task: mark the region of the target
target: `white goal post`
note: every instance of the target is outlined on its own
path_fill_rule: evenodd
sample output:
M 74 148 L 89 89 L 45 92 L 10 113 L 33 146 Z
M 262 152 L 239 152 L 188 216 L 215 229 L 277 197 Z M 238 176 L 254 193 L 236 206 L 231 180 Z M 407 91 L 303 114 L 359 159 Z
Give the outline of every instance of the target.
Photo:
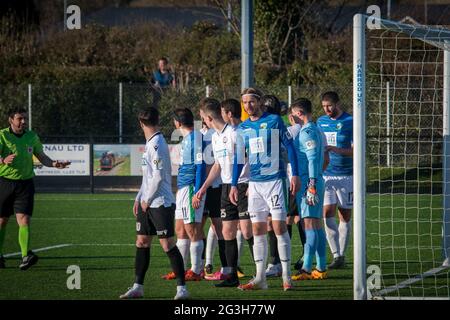
M 354 154 L 354 228 L 353 235 L 354 263 L 353 288 L 355 301 L 371 298 L 392 299 L 449 299 L 450 219 L 450 32 L 447 28 L 407 24 L 356 14 L 353 21 L 353 108 L 354 130 L 353 136 Z M 377 30 L 367 27 L 368 18 Z

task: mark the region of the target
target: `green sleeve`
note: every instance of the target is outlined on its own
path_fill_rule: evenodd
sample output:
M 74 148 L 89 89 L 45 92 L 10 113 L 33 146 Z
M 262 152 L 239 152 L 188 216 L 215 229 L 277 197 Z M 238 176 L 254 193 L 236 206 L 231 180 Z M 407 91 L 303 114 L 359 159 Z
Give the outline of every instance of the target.
M 43 146 L 41 142 L 39 137 L 36 134 L 34 141 L 33 148 L 33 152 L 35 155 L 38 154 L 43 153 Z

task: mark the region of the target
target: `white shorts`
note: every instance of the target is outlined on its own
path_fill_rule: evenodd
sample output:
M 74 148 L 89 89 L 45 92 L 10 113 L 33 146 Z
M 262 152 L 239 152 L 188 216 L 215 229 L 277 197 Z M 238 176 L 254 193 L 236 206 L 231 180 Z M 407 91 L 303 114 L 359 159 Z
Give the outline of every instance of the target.
M 259 222 L 267 222 L 267 218 L 270 212 L 273 220 L 285 221 L 287 214 L 288 198 L 287 200 L 288 195 L 286 179 L 279 179 L 277 180 L 262 182 L 249 182 L 248 193 L 248 210 L 252 223 Z
M 200 207 L 197 209 L 192 208 L 192 199 L 194 195 L 194 185 L 189 185 L 191 186 L 186 186 L 179 189 L 176 194 L 176 204 L 175 219 L 178 220 L 183 219 L 184 224 L 197 223 L 201 223 L 202 221 L 205 202 L 206 197 L 203 197 L 200 203 Z
M 352 209 L 353 205 L 353 176 L 324 176 L 325 185 L 324 202 L 324 206 L 337 204 L 338 208 L 348 209 Z

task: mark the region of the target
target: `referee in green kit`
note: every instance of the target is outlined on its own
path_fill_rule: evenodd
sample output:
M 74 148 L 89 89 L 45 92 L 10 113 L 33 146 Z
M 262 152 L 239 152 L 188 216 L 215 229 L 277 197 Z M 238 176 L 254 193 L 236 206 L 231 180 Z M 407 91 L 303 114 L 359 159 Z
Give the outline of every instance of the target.
M 33 166 L 33 155 L 35 155 L 44 166 L 64 169 L 71 163 L 67 161 L 52 161 L 43 151 L 43 146 L 39 138 L 35 132 L 26 129 L 27 125 L 27 113 L 26 109 L 16 108 L 10 111 L 8 115 L 9 127 L 4 129 L 0 130 L 0 269 L 5 267 L 5 260 L 2 253 L 2 250 L 5 237 L 6 226 L 10 217 L 15 213 L 17 222 L 19 226 L 19 231 L 18 238 L 22 256 L 22 262 L 19 267 L 22 270 L 26 270 L 37 262 L 38 258 L 29 248 L 30 230 L 30 222 L 33 210 L 35 190 L 33 180 L 34 175 Z

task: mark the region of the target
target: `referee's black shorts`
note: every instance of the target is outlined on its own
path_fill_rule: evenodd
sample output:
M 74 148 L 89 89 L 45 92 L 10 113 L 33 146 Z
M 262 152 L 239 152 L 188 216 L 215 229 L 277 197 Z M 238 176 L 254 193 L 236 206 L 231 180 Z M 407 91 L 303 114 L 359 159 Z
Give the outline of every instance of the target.
M 160 239 L 173 237 L 175 233 L 174 227 L 175 209 L 174 203 L 172 206 L 168 207 L 161 206 L 157 208 L 148 208 L 145 214 L 139 204 L 138 213 L 136 219 L 136 231 L 137 235 L 143 235 L 152 236 L 157 235 Z
M 0 177 L 0 217 L 5 218 L 12 216 L 13 214 L 22 213 L 32 217 L 32 215 L 34 204 L 34 199 L 35 189 L 33 179 L 21 180 L 13 180 Z

